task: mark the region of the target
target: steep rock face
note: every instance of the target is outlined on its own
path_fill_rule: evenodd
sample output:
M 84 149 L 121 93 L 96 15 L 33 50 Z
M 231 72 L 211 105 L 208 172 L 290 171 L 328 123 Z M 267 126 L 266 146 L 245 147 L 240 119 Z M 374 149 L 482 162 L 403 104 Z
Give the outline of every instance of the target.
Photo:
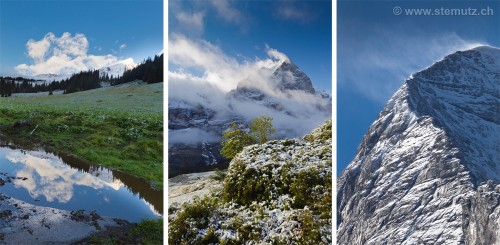
M 494 48 L 480 47 L 472 50 L 454 53 L 408 79 L 390 100 L 364 137 L 352 162 L 342 173 L 338 180 L 338 211 L 338 244 L 467 244 L 496 244 L 500 239 L 493 229 L 489 239 L 477 234 L 477 227 L 494 227 L 499 223 L 498 201 L 486 199 L 498 195 L 498 190 L 488 189 L 490 194 L 478 194 L 478 186 L 488 181 L 498 184 L 500 180 L 499 143 L 499 111 L 500 51 Z
M 463 229 L 465 236 L 466 244 L 500 244 L 500 184 L 495 186 L 494 181 L 488 181 L 488 182 L 480 186 L 476 192 L 464 200 L 462 207 L 463 211 L 462 217 L 463 221 Z
M 283 91 L 292 90 L 300 90 L 305 91 L 309 93 L 315 93 L 315 89 L 313 88 L 312 83 L 309 77 L 303 72 L 294 64 L 288 60 L 285 60 L 276 70 L 273 75 L 277 81 L 276 88 L 277 88 Z

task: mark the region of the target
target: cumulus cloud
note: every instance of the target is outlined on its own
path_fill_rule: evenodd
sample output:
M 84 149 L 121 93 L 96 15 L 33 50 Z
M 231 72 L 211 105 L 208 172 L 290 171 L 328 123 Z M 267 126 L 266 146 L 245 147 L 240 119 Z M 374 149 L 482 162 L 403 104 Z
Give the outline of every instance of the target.
M 30 39 L 26 45 L 28 53 L 29 56 L 34 59 L 35 62 L 38 63 L 42 61 L 49 50 L 50 44 L 51 46 L 51 41 L 55 39 L 55 38 L 54 34 L 50 33 L 48 33 L 42 40 L 38 41 L 36 41 L 32 39 Z
M 377 29 L 376 38 L 370 39 L 370 42 L 365 42 L 363 38 L 353 37 L 348 41 L 340 42 L 345 44 L 345 46 L 339 45 L 339 57 L 345 57 L 338 60 L 338 85 L 350 88 L 359 92 L 373 101 L 381 104 L 385 103 L 409 76 L 431 65 L 445 56 L 451 53 L 461 50 L 465 50 L 485 44 L 477 41 L 464 39 L 454 33 L 447 33 L 430 37 L 429 35 L 419 34 L 408 36 L 398 34 L 391 30 L 383 30 Z M 364 32 L 363 35 L 369 35 Z
M 48 33 L 40 40 L 31 39 L 26 43 L 27 55 L 33 60 L 33 64 L 21 64 L 15 67 L 16 71 L 23 75 L 54 74 L 70 74 L 79 72 L 85 70 L 98 69 L 117 62 L 118 58 L 110 54 L 100 56 L 88 54 L 89 43 L 85 35 L 80 33 L 73 35 L 65 31 L 61 37 L 57 37 L 52 33 Z M 120 48 L 126 48 L 125 43 Z
M 177 68 L 168 70 L 169 88 L 169 107 L 176 107 L 186 106 L 183 103 L 193 106 L 201 105 L 216 112 L 216 118 L 227 119 L 229 115 L 238 115 L 247 120 L 264 115 L 268 115 L 274 118 L 274 123 L 280 136 L 296 136 L 304 134 L 330 117 L 331 111 L 328 107 L 330 102 L 316 94 L 311 94 L 301 91 L 285 93 L 274 88 L 276 83 L 273 73 L 283 62 L 290 62 L 289 58 L 283 53 L 266 45 L 267 57 L 251 60 L 247 59 L 241 62 L 227 55 L 217 46 L 203 40 L 191 40 L 182 35 L 174 34 L 169 42 L 169 63 Z M 278 105 L 278 111 L 258 102 L 241 100 L 228 96 L 228 93 L 239 86 L 254 87 L 268 95 L 272 103 Z

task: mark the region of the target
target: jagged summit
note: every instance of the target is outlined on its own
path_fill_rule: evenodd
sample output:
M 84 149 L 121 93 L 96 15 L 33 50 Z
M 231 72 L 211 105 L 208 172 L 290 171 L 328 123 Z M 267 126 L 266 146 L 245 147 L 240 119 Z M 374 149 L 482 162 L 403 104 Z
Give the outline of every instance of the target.
M 281 62 L 274 70 L 271 77 L 271 84 L 268 84 L 271 89 L 277 91 L 285 93 L 295 90 L 307 92 L 307 93 L 314 94 L 315 90 L 309 77 L 302 71 L 293 63 L 288 59 L 286 59 L 281 61 Z M 268 94 L 269 91 L 265 91 L 260 84 L 255 82 L 254 80 L 259 78 L 247 78 L 239 82 L 236 89 L 236 92 L 243 93 L 258 93 L 262 95 Z
M 303 72 L 293 63 L 289 60 L 285 60 L 276 70 L 273 74 L 274 77 L 277 81 L 276 87 L 282 91 L 291 90 L 300 90 L 305 91 L 309 93 L 315 93 L 312 83 L 309 77 Z
M 471 50 L 457 52 L 448 56 L 428 69 L 415 74 L 413 78 L 407 81 L 410 103 L 410 109 L 420 116 L 429 116 L 438 122 L 458 148 L 464 153 L 464 165 L 468 167 L 477 184 L 490 179 L 500 180 L 500 158 L 496 149 L 499 145 L 500 127 L 499 101 L 500 95 L 500 49 L 482 46 Z
M 499 118 L 500 106 L 500 76 L 499 49 L 488 47 L 478 47 L 470 50 L 453 53 L 426 69 L 411 76 L 393 96 L 365 135 L 353 160 L 338 179 L 338 244 L 493 244 L 500 241 L 500 162 L 498 155 L 500 132 Z
M 483 46 L 478 46 L 472 49 L 473 50 L 479 51 L 482 52 L 498 52 L 500 49 L 500 48 L 490 46 L 482 45 Z M 500 59 L 498 56 L 497 59 L 497 60 Z

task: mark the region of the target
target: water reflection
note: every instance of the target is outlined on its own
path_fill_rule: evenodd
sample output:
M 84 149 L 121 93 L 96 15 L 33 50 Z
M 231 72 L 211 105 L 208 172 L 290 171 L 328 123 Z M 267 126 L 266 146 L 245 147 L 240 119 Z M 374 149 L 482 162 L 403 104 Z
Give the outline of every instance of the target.
M 117 171 L 111 171 L 102 167 L 92 166 L 69 156 L 60 157 L 41 151 L 28 151 L 0 146 L 0 171 L 11 177 L 23 177 L 12 179 L 12 183 L 0 187 L 0 191 L 8 195 L 36 205 L 47 206 L 69 210 L 83 209 L 90 210 L 96 210 L 103 215 L 123 218 L 133 221 L 137 221 L 148 217 L 157 216 L 163 213 L 163 203 L 162 192 L 152 189 L 147 182 Z

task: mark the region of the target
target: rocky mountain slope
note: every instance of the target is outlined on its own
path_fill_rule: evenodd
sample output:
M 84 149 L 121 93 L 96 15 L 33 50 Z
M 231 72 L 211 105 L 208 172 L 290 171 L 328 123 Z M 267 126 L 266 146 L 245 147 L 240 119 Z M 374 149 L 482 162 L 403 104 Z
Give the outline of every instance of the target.
M 184 203 L 188 202 L 192 202 L 196 197 L 201 197 L 215 191 L 219 191 L 222 187 L 222 182 L 216 178 L 220 176 L 216 173 L 224 174 L 224 172 L 209 171 L 209 172 L 194 173 L 175 176 L 174 178 L 168 179 L 168 207 L 180 207 Z
M 338 190 L 337 197 L 338 205 L 337 216 L 338 244 L 500 244 L 500 164 L 499 157 L 500 135 L 500 49 L 488 47 L 479 47 L 471 50 L 457 52 L 448 56 L 426 69 L 411 76 L 393 96 L 365 135 L 352 162 L 342 173 L 337 182 Z
M 308 76 L 288 59 L 273 69 L 269 83 L 264 87 L 260 86 L 251 78 L 240 81 L 237 88 L 225 94 L 222 103 L 225 108 L 216 108 L 213 99 L 205 96 L 203 91 L 197 92 L 200 102 L 194 103 L 187 100 L 176 98 L 169 98 L 169 178 L 184 173 L 207 171 L 217 168 L 226 168 L 229 161 L 219 154 L 221 148 L 220 143 L 222 132 L 227 129 L 231 122 L 236 121 L 247 123 L 251 120 L 245 113 L 256 111 L 264 111 L 273 117 L 289 117 L 298 120 L 304 120 L 303 125 L 310 123 L 305 121 L 320 115 L 321 120 L 311 125 L 316 125 L 327 118 L 331 117 L 331 99 L 329 95 L 315 91 Z M 287 127 L 277 127 L 277 138 L 298 136 L 292 124 Z M 307 110 L 297 109 L 305 103 L 295 102 L 295 97 L 305 96 L 310 102 Z
M 115 77 L 113 78 L 121 77 L 126 70 L 130 70 L 137 66 L 134 62 L 132 58 L 127 58 L 129 59 L 122 60 L 113 64 L 99 69 L 99 77 L 103 77 L 107 75 L 110 77 Z
M 331 120 L 317 128 L 311 133 L 301 138 L 274 140 L 261 145 L 248 146 L 232 160 L 223 183 L 223 190 L 213 192 L 202 198 L 197 198 L 191 203 L 186 203 L 180 208 L 172 205 L 169 210 L 169 243 L 177 244 L 331 244 L 332 239 L 331 228 L 332 163 Z

